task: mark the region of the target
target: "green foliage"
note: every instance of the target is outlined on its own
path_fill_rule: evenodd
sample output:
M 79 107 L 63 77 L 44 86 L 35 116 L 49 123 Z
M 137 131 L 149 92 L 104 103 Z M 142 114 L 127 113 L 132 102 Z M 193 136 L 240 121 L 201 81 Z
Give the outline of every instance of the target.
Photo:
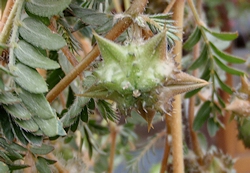
M 55 33 L 52 33 L 46 25 L 45 25 L 41 22 L 40 21 L 33 18 L 27 17 L 21 23 L 19 30 L 20 35 L 28 42 L 34 45 L 34 46 L 42 48 L 42 49 L 57 50 L 61 48 L 66 45 L 66 43 L 64 39 L 62 37 Z
M 211 104 L 210 106 L 211 102 L 210 101 L 206 101 L 206 103 L 205 101 L 199 110 L 193 124 L 193 129 L 195 130 L 199 130 L 207 119 L 208 119 L 211 111 Z
M 65 154 L 64 159 L 68 161 L 75 157 L 76 153 L 88 153 L 89 157 L 93 159 L 95 165 L 92 169 L 96 172 L 107 171 L 109 164 L 107 157 L 111 153 L 110 142 L 110 124 L 124 118 L 120 115 L 129 115 L 134 108 L 148 123 L 150 127 L 155 112 L 168 113 L 172 110 L 172 96 L 202 85 L 186 87 L 190 76 L 177 70 L 174 60 L 168 50 L 173 48 L 176 40 L 181 41 L 175 34 L 180 31 L 175 26 L 170 14 L 141 14 L 137 16 L 129 16 L 121 14 L 113 14 L 107 1 L 91 0 L 80 1 L 76 0 L 34 0 L 24 1 L 20 0 L 17 4 L 9 18 L 9 30 L 0 34 L 0 54 L 5 48 L 9 53 L 7 66 L 0 65 L 0 172 L 10 172 L 32 166 L 22 160 L 29 154 L 34 161 L 38 172 L 51 172 L 51 165 L 57 161 L 48 159 L 46 155 L 53 153 L 58 154 L 57 147 L 64 146 L 58 150 Z M 190 65 L 189 70 L 199 69 L 201 73 L 200 78 L 211 82 L 211 97 L 202 103 L 193 122 L 193 129 L 198 130 L 206 123 L 209 134 L 213 137 L 219 128 L 223 127 L 218 115 L 222 114 L 226 106 L 218 91 L 219 88 L 232 95 L 234 90 L 224 82 L 224 72 L 239 76 L 244 75 L 243 71 L 230 67 L 226 63 L 243 64 L 245 60 L 224 52 L 217 42 L 228 43 L 237 38 L 238 33 L 216 32 L 204 26 L 198 25 L 182 47 L 187 50 L 191 50 L 198 42 L 202 41 L 202 49 L 198 58 Z M 116 140 L 115 142 L 116 148 L 115 154 L 119 158 L 117 162 L 127 161 L 128 167 L 134 170 L 143 162 L 149 153 L 153 153 L 154 145 L 165 135 L 165 131 L 158 134 L 148 139 L 142 147 L 131 154 L 131 148 L 138 148 L 135 142 L 136 136 L 134 129 L 138 122 L 132 117 L 130 121 L 124 124 L 115 125 Z M 80 45 L 74 37 L 76 31 L 93 42 L 97 41 L 102 55 L 99 63 L 99 59 L 83 72 L 78 72 L 79 76 L 61 94 L 61 98 L 49 103 L 44 96 L 53 89 L 66 75 L 68 76 L 75 67 L 60 49 L 66 46 L 77 62 L 81 58 L 78 53 Z M 114 43 L 105 39 L 101 35 L 106 33 L 120 20 L 127 17 L 133 18 L 133 25 Z M 243 122 L 242 126 L 239 126 L 239 138 L 248 144 L 247 122 Z M 144 36 L 141 31 L 147 30 L 156 36 L 143 43 Z M 54 148 L 52 140 L 60 141 L 62 136 L 66 136 L 63 143 Z M 197 89 L 185 94 L 186 98 L 196 95 L 202 89 Z M 46 78 L 37 72 L 37 68 L 47 70 Z M 2 12 L 7 1 L 0 1 L 0 11 Z M 183 75 L 180 81 L 184 83 L 178 83 L 181 75 Z
M 200 40 L 203 40 L 203 47 L 201 52 L 198 58 L 193 62 L 189 68 L 189 70 L 193 70 L 198 69 L 203 72 L 200 78 L 207 80 L 211 80 L 212 84 L 211 103 L 208 101 L 204 102 L 200 108 L 195 118 L 193 126 L 194 130 L 199 130 L 204 123 L 207 122 L 207 127 L 210 135 L 215 135 L 217 131 L 222 125 L 217 116 L 221 114 L 221 109 L 225 107 L 225 103 L 221 98 L 218 92 L 218 88 L 220 88 L 224 91 L 230 94 L 233 94 L 233 91 L 223 80 L 224 75 L 217 75 L 223 71 L 230 74 L 239 76 L 244 74 L 244 72 L 229 66 L 226 63 L 240 64 L 245 62 L 245 60 L 239 57 L 231 55 L 225 52 L 215 45 L 214 38 L 216 38 L 222 45 L 224 41 L 231 41 L 237 38 L 238 33 L 220 32 L 216 32 L 204 26 L 197 26 L 193 33 L 189 36 L 188 40 L 184 43 L 183 48 L 189 50 L 195 46 Z M 186 94 L 185 97 L 188 98 L 193 96 L 198 93 L 201 89 L 197 89 Z M 218 107 L 216 101 L 216 97 L 219 101 L 220 107 Z M 215 85 L 218 83 L 220 85 Z
M 19 41 L 16 49 L 15 50 L 15 54 L 19 61 L 26 65 L 31 67 L 34 68 L 40 68 L 49 70 L 52 69 L 56 69 L 60 67 L 58 63 L 46 57 L 41 53 L 34 47 L 26 42 L 22 40 L 20 41 Z M 35 57 L 37 58 L 34 58 Z
M 40 74 L 34 69 L 24 65 L 21 63 L 17 63 L 13 72 L 16 77 L 14 78 L 15 82 L 19 85 L 24 89 L 32 93 L 37 93 L 35 94 L 47 92 L 48 90 L 47 86 L 44 80 Z M 34 80 L 30 80 L 30 78 L 32 79 Z
M 39 16 L 48 17 L 52 17 L 50 16 L 56 15 L 64 10 L 70 4 L 71 0 L 59 0 L 55 1 L 47 0 L 30 0 L 32 1 L 25 3 L 26 7 L 30 12 Z

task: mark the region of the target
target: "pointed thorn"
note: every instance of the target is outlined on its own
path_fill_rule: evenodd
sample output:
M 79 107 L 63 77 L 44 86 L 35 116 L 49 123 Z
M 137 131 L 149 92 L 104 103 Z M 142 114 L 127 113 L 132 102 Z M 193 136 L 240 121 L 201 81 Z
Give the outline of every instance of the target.
M 148 132 L 150 132 L 151 128 L 154 129 L 153 125 L 148 123 Z

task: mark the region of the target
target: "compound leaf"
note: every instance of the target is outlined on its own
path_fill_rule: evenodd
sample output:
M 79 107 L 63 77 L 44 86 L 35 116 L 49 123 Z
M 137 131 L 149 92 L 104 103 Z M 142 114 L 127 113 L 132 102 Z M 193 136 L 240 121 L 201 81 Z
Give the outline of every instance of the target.
M 29 67 L 20 63 L 17 63 L 14 69 L 14 73 L 16 76 L 14 79 L 18 85 L 19 85 L 24 89 L 30 92 L 35 93 L 43 93 L 48 91 L 48 89 L 46 83 L 43 78 L 36 70 Z
M 199 27 L 196 27 L 196 28 L 193 33 L 189 36 L 188 40 L 184 43 L 183 48 L 187 50 L 189 50 L 200 40 L 201 36 L 201 31 Z
M 22 41 L 19 41 L 17 46 L 14 51 L 18 59 L 24 64 L 33 68 L 38 68 L 47 69 L 56 69 L 60 67 L 58 63 L 46 57 L 41 53 L 34 47 L 28 43 L 24 41 L 20 40 Z
M 206 101 L 206 103 L 205 101 L 199 110 L 194 120 L 193 125 L 193 129 L 196 131 L 200 129 L 205 122 L 209 118 L 211 111 L 210 101 Z
M 49 30 L 49 28 L 41 22 L 32 18 L 28 17 L 22 21 L 22 25 L 20 26 L 19 31 L 20 35 L 28 42 L 34 45 L 43 49 L 56 50 L 60 49 L 61 48 L 66 45 L 66 43 L 64 39 L 59 35 Z
M 27 2 L 26 3 L 26 8 L 31 12 L 37 15 L 45 17 L 51 17 L 49 16 L 55 15 L 61 12 L 66 8 L 67 8 L 71 1 L 72 0 L 31 0 Z

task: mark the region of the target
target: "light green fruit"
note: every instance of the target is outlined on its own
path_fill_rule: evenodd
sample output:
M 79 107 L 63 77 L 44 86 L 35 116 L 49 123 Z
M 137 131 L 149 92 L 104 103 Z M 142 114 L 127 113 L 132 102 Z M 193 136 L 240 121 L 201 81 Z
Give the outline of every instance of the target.
M 175 60 L 168 56 L 165 31 L 144 42 L 132 42 L 125 46 L 122 46 L 95 34 L 94 34 L 98 44 L 103 60 L 98 67 L 93 73 L 97 80 L 95 84 L 88 89 L 83 95 L 87 97 L 92 97 L 102 99 L 108 99 L 116 102 L 119 110 L 123 114 L 128 115 L 132 109 L 136 109 L 143 117 L 148 122 L 150 127 L 152 119 L 156 111 L 163 113 L 170 113 L 172 106 L 171 102 L 174 95 L 178 94 L 207 85 L 207 82 L 203 80 L 195 78 L 178 70 L 177 71 Z

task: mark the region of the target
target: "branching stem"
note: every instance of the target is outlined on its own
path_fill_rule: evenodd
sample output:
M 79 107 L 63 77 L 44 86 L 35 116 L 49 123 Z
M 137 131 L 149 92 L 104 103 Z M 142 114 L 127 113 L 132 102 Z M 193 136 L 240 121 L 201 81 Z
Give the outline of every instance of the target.
M 182 125 L 181 104 L 181 95 L 177 95 L 173 104 L 173 110 L 171 122 L 171 132 L 173 141 L 172 141 L 173 161 L 173 165 L 174 173 L 183 173 L 184 171 L 183 149 L 182 132 Z M 175 24 L 177 28 L 181 28 L 179 29 L 182 30 L 183 27 L 183 23 L 184 11 L 185 0 L 177 0 L 173 7 L 173 20 L 176 20 Z M 178 41 L 176 41 L 173 53 L 173 54 L 177 56 L 175 58 L 179 66 L 178 68 L 181 69 L 181 65 L 180 67 L 182 57 L 182 42 Z M 182 31 L 181 31 L 175 34 L 182 40 L 182 35 L 183 37 Z

